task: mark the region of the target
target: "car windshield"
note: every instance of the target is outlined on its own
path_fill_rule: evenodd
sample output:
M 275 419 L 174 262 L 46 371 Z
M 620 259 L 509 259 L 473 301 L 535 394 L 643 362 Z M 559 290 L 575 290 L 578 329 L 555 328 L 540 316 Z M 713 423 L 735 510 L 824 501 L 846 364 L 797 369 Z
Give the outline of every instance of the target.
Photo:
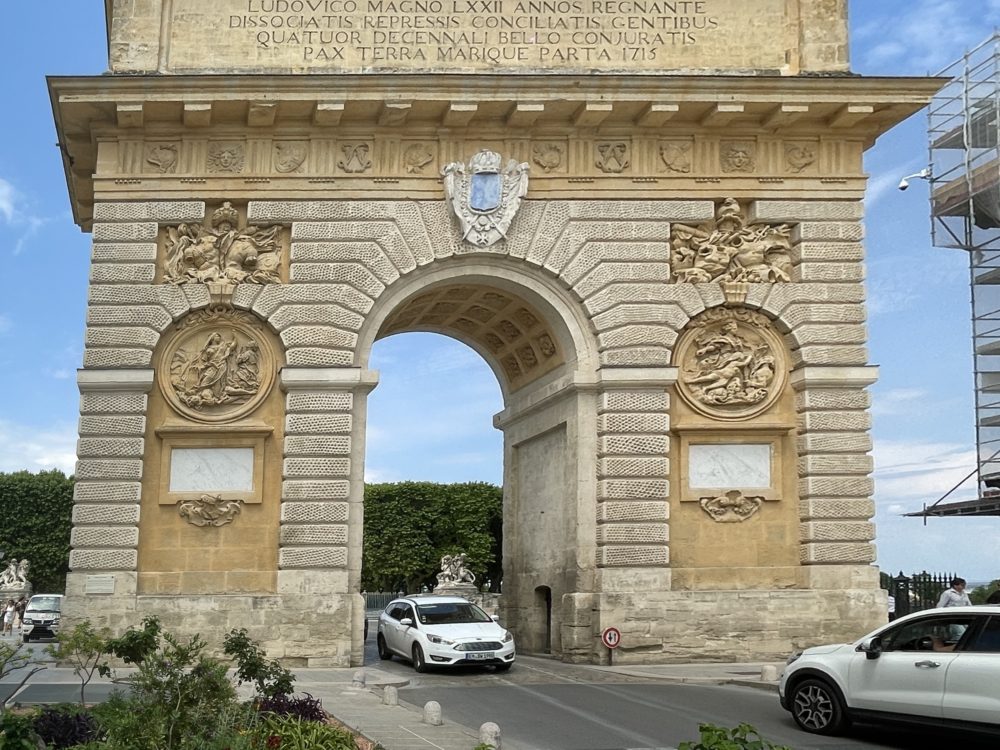
M 61 598 L 54 596 L 47 597 L 43 596 L 36 596 L 31 599 L 26 607 L 26 611 L 60 612 Z
M 466 602 L 447 602 L 443 603 L 436 603 L 418 604 L 417 611 L 421 622 L 428 625 L 441 624 L 482 623 L 492 622 L 492 618 L 476 605 Z

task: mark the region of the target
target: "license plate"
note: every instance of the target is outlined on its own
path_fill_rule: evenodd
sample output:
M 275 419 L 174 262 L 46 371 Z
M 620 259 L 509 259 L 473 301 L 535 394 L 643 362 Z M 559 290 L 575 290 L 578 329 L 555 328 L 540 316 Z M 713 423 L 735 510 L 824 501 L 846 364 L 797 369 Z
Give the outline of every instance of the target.
M 495 658 L 495 654 L 492 652 L 478 652 L 474 653 L 470 653 L 465 656 L 466 660 L 487 660 Z

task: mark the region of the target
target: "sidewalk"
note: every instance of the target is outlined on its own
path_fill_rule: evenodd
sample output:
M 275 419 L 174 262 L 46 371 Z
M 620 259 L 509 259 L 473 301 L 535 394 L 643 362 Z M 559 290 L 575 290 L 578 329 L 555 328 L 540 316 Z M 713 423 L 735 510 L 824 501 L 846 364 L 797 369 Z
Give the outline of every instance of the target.
M 384 687 L 403 688 L 410 682 L 406 677 L 388 673 L 375 666 L 360 668 L 318 669 L 295 669 L 297 692 L 307 692 L 321 700 L 324 707 L 337 719 L 387 750 L 471 750 L 479 743 L 478 728 L 466 728 L 448 720 L 448 705 L 441 705 L 443 722 L 439 727 L 423 722 L 422 707 L 382 705 Z M 779 676 L 784 664 L 744 663 L 699 663 L 695 664 L 588 666 L 588 669 L 663 682 L 706 684 L 732 684 L 777 690 L 777 680 L 761 680 L 762 668 L 774 666 Z M 27 686 L 8 698 L 8 693 L 21 679 L 16 675 L 9 676 L 0 686 L 0 700 L 26 705 L 79 700 L 79 681 L 68 668 L 49 667 L 32 677 Z M 87 688 L 87 701 L 101 700 L 114 688 L 108 681 L 96 677 Z M 522 750 L 517 744 L 504 738 L 503 750 Z M 364 685 L 355 681 L 363 677 Z

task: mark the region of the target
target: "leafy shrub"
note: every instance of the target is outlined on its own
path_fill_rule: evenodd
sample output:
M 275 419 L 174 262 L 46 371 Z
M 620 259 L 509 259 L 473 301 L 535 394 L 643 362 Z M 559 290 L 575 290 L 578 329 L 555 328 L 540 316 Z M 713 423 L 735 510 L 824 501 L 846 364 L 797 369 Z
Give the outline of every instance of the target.
M 319 699 L 315 699 L 311 694 L 307 693 L 301 696 L 280 695 L 262 698 L 256 702 L 256 706 L 259 713 L 265 714 L 272 714 L 280 716 L 293 716 L 305 721 L 325 721 L 327 717 Z
M 255 733 L 264 748 L 280 748 L 280 750 L 356 750 L 353 734 L 346 730 L 337 728 L 328 724 L 311 721 L 305 721 L 293 716 L 281 716 L 273 714 L 263 714 L 259 725 Z
M 98 739 L 100 733 L 97 721 L 92 715 L 76 706 L 58 705 L 44 707 L 34 716 L 33 725 L 34 731 L 50 748 L 69 748 Z
M 249 638 L 245 629 L 232 630 L 224 639 L 224 652 L 235 659 L 237 666 L 237 676 L 239 683 L 254 682 L 258 694 L 267 697 L 283 696 L 292 693 L 294 688 L 294 677 L 291 672 L 273 660 L 269 660 L 260 646 Z
M 37 737 L 33 728 L 32 716 L 25 714 L 20 714 L 7 711 L 0 713 L 0 750 L 37 750 Z
M 698 743 L 683 742 L 678 746 L 678 750 L 792 750 L 784 746 L 775 745 L 762 738 L 754 727 L 746 723 L 741 723 L 734 730 L 709 724 L 699 724 L 700 739 Z

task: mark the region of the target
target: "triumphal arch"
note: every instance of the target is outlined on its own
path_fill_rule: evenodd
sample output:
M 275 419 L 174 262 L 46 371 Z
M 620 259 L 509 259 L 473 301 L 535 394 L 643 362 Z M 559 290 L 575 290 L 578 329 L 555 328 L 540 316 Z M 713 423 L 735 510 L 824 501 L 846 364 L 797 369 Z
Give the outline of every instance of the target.
M 862 235 L 863 153 L 883 131 L 922 107 L 938 84 L 924 79 L 862 78 L 848 71 L 846 0 L 108 0 L 109 74 L 49 81 L 75 219 L 93 237 L 67 610 L 116 629 L 155 613 L 171 628 L 217 640 L 231 627 L 243 627 L 289 663 L 345 666 L 362 660 L 361 557 L 366 398 L 379 379 L 367 364 L 375 340 L 406 330 L 442 332 L 475 348 L 496 373 L 505 401 L 494 423 L 504 433 L 504 617 L 522 648 L 580 662 L 607 659 L 598 636 L 607 625 L 621 628 L 620 662 L 777 657 L 799 644 L 851 637 L 885 618 L 874 567 L 869 387 Z

